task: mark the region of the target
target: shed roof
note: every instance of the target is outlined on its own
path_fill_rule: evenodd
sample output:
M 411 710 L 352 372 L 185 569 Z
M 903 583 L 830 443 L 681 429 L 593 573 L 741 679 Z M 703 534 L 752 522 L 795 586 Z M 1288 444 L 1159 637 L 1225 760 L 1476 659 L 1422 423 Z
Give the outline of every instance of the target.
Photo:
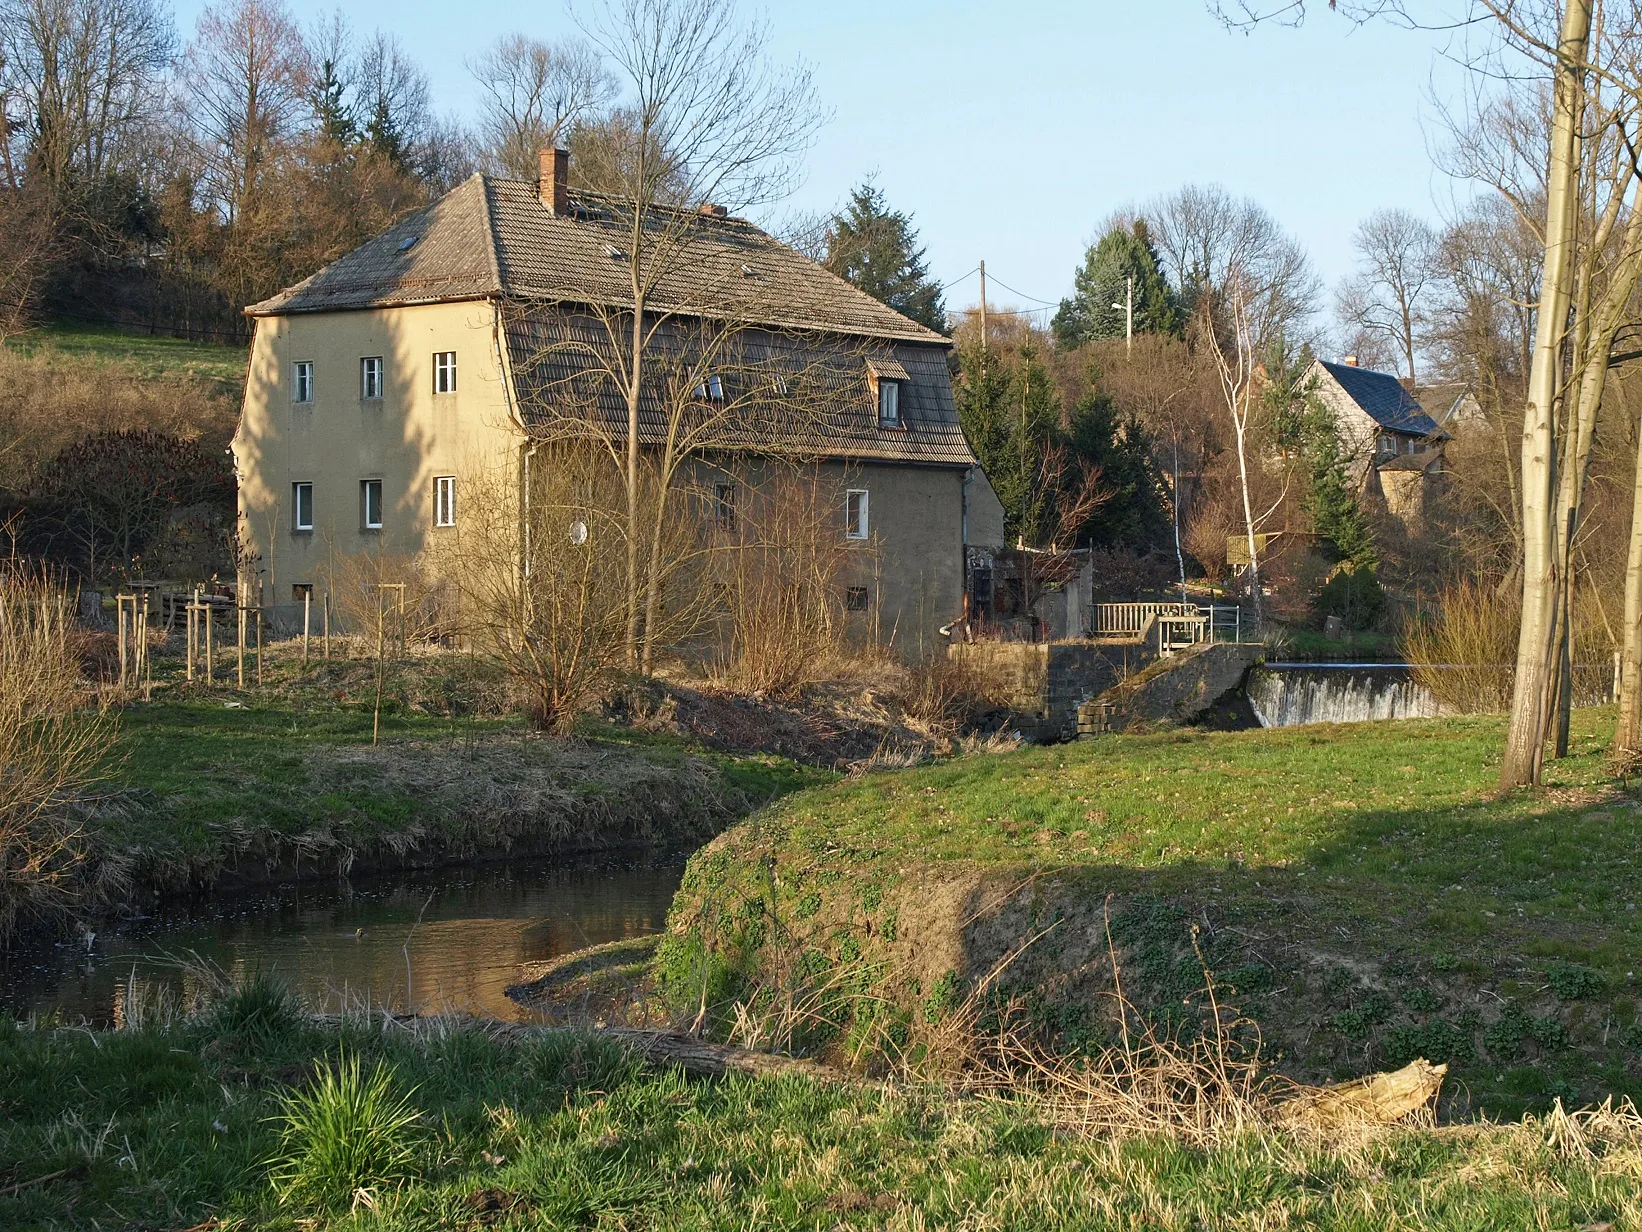
M 1354 366 L 1318 360 L 1319 364 L 1339 385 L 1355 404 L 1386 430 L 1421 437 L 1438 437 L 1446 434 L 1407 391 L 1396 376 Z

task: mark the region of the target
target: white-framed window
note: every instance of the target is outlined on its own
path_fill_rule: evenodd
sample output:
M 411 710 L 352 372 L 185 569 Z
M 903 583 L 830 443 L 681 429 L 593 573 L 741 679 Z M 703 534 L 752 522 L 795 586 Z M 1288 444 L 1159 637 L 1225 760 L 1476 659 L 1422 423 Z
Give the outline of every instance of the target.
M 732 482 L 721 482 L 714 485 L 714 522 L 717 530 L 732 533 L 736 530 L 736 485 Z
M 899 428 L 902 424 L 899 400 L 900 392 L 900 381 L 882 378 L 878 383 L 878 407 L 879 427 Z
M 456 392 L 456 353 L 452 351 L 434 353 L 434 394 L 451 394 Z
M 382 357 L 363 357 L 361 361 L 361 397 L 365 400 L 381 400 L 384 395 L 384 361 Z
M 300 404 L 310 404 L 314 401 L 313 361 L 296 361 L 293 366 L 292 402 Z
M 451 527 L 456 524 L 455 507 L 455 490 L 456 480 L 454 476 L 440 476 L 435 478 L 435 525 L 441 527 Z
M 869 536 L 869 491 L 862 489 L 849 489 L 846 494 L 845 538 L 856 540 L 866 540 Z
M 706 378 L 698 385 L 696 392 L 697 396 L 700 400 L 722 405 L 725 399 L 724 386 L 721 376 L 714 375 Z
M 301 481 L 292 483 L 292 527 L 295 532 L 311 532 L 314 526 L 313 515 L 313 483 L 308 481 Z
M 362 479 L 360 483 L 361 523 L 363 528 L 369 530 L 380 530 L 383 525 L 383 495 L 381 479 Z

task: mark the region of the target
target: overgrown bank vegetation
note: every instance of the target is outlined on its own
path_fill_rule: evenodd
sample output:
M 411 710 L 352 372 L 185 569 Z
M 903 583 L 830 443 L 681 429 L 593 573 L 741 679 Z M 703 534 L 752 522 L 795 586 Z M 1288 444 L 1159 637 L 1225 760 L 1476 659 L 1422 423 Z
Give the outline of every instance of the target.
M 1613 711 L 1581 711 L 1572 748 L 1543 795 L 1493 793 L 1501 719 L 1457 719 L 1263 731 L 1112 737 L 936 766 L 803 792 L 730 829 L 691 860 L 655 968 L 672 1002 L 733 1039 L 779 1028 L 791 1048 L 861 1065 L 927 1046 L 922 1027 L 980 995 L 982 1016 L 1002 1014 L 1040 1042 L 1072 1053 L 1111 1040 L 1115 959 L 1128 997 L 1155 1022 L 1197 1032 L 1209 1021 L 1203 965 L 1215 973 L 1224 1001 L 1252 1020 L 1281 1070 L 1309 1081 L 1343 1078 L 1424 1058 L 1452 1066 L 1445 1114 L 1503 1113 L 1642 1090 L 1642 1029 L 1636 980 L 1642 954 L 1636 849 L 1642 836 L 1642 804 L 1608 780 L 1603 753 Z
M 1061 1123 L 1030 1098 L 964 1099 L 939 1086 L 851 1086 L 803 1078 L 691 1080 L 675 1069 L 646 1065 L 613 1044 L 565 1033 L 525 1034 L 438 1021 L 404 1024 L 373 1015 L 320 1024 L 301 1015 L 264 979 L 206 1000 L 188 1017 L 153 1014 L 111 1034 L 0 1023 L 0 1158 L 6 1159 L 0 1221 L 15 1228 L 69 1228 L 89 1223 L 170 1227 L 545 1228 L 608 1226 L 691 1229 L 884 1227 L 1229 1228 L 1264 1223 L 1324 1228 L 1627 1227 L 1642 1217 L 1642 1124 L 1631 1109 L 1439 1130 L 1414 1126 L 1325 1135 L 1256 1124 L 1196 1146 L 1171 1133 L 1090 1134 Z

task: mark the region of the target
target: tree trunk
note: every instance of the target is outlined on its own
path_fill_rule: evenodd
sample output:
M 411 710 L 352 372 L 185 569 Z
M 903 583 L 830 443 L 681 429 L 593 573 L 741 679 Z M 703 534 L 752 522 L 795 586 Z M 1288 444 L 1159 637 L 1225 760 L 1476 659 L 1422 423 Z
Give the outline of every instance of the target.
M 1642 756 L 1642 425 L 1639 425 L 1636 474 L 1633 483 L 1633 505 L 1621 633 L 1622 643 L 1619 689 L 1619 716 L 1613 748 L 1620 761 L 1626 763 Z
M 1235 428 L 1242 501 L 1245 517 L 1248 550 L 1250 563 L 1248 573 L 1251 580 L 1251 594 L 1255 627 L 1257 634 L 1263 623 L 1256 535 L 1253 520 L 1246 460 L 1246 409 L 1245 417 L 1236 420 Z
M 1555 645 L 1558 589 L 1556 505 L 1557 471 L 1555 420 L 1558 370 L 1570 302 L 1574 228 L 1578 207 L 1577 138 L 1585 94 L 1583 85 L 1592 14 L 1590 0 L 1568 0 L 1559 39 L 1548 172 L 1544 263 L 1522 443 L 1523 599 L 1510 722 L 1501 765 L 1500 786 L 1506 788 L 1540 783 L 1548 717 L 1552 699 L 1547 694 Z
M 635 286 L 635 307 L 633 319 L 632 356 L 629 367 L 630 379 L 627 394 L 626 508 L 627 565 L 627 622 L 625 653 L 627 667 L 631 670 L 639 666 L 640 593 L 639 580 L 640 511 L 639 505 L 640 463 L 639 421 L 641 385 L 643 374 L 643 324 L 642 299 Z

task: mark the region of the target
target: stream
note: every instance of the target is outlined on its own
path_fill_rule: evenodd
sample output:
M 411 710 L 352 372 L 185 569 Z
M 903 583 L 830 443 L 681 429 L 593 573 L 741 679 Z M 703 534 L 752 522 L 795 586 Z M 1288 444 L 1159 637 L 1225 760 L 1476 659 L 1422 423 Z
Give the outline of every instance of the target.
M 0 1011 L 101 1027 L 119 1025 L 133 989 L 146 1003 L 165 996 L 186 1007 L 196 995 L 200 978 L 188 968 L 200 959 L 235 977 L 264 969 L 280 978 L 312 1009 L 323 1012 L 350 1007 L 464 1011 L 515 1021 L 531 1016 L 503 994 L 523 962 L 540 961 L 587 946 L 660 931 L 683 872 L 683 855 L 643 856 L 625 862 L 566 864 L 562 858 L 416 870 L 262 888 L 221 890 L 133 921 L 100 925 L 97 934 L 49 941 L 27 938 L 0 955 Z

